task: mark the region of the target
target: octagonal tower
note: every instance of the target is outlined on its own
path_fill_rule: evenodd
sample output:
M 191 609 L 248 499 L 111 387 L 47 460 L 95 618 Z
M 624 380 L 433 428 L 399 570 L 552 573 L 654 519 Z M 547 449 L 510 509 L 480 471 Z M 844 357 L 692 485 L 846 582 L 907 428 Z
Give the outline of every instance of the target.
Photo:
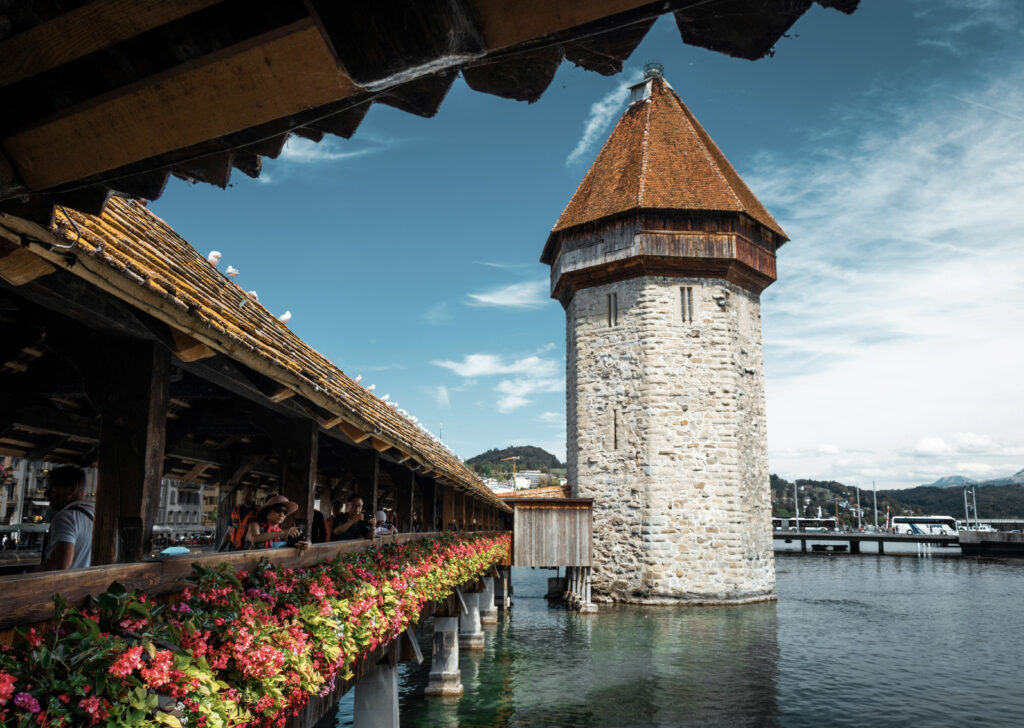
M 551 291 L 567 311 L 567 475 L 575 497 L 594 498 L 594 551 L 593 588 L 597 598 L 642 603 L 737 603 L 775 598 L 759 295 L 775 278 L 775 252 L 788 239 L 657 69 L 648 68 L 644 80 L 631 89 L 631 102 L 552 230 L 540 260 L 551 266 Z

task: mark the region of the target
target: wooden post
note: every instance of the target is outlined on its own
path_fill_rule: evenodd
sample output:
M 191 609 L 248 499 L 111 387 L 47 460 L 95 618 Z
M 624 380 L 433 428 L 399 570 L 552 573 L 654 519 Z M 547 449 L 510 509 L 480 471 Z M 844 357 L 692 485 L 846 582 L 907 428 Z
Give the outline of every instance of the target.
M 436 489 L 434 480 L 430 478 L 425 478 L 421 483 L 421 495 L 423 526 L 424 532 L 432 532 L 436 530 L 436 521 L 435 498 Z
M 152 530 L 158 510 L 163 466 L 169 386 L 170 351 L 158 342 L 102 337 L 80 331 L 60 330 L 54 326 L 48 333 L 48 344 L 69 358 L 83 376 L 88 396 L 102 417 L 98 462 L 97 498 L 93 528 L 92 565 L 140 561 L 150 553 Z
M 400 532 L 412 532 L 411 524 L 412 508 L 411 498 L 413 489 L 414 474 L 410 472 L 410 478 L 408 488 L 408 494 L 404 492 L 405 488 L 401 484 L 401 480 L 397 479 L 395 483 L 396 517 L 398 522 L 396 525 Z
M 454 495 L 453 488 L 445 484 L 442 484 L 441 499 L 442 523 L 442 530 L 451 530 L 451 524 L 454 520 L 455 511 L 454 506 Z
M 275 438 L 273 445 L 281 460 L 282 472 L 281 493 L 300 506 L 291 523 L 297 524 L 305 520 L 305 536 L 310 538 L 315 494 L 315 478 L 317 466 L 318 430 L 316 423 L 312 420 L 296 419 L 287 421 L 286 425 L 279 430 L 280 439 Z
M 378 508 L 379 469 L 380 469 L 379 453 L 373 450 L 372 457 L 372 511 L 375 518 Z

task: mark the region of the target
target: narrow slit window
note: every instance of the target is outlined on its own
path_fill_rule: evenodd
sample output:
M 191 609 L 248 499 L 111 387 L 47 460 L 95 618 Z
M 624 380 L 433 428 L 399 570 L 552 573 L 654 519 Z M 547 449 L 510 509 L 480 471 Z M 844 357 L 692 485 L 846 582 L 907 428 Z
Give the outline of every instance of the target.
M 618 414 L 617 410 L 612 410 L 612 427 L 613 451 L 618 449 L 619 436 L 618 429 Z
M 693 288 L 689 286 L 680 288 L 681 300 L 681 319 L 683 323 L 693 323 Z
M 613 327 L 618 325 L 617 293 L 614 292 L 607 294 L 607 319 L 609 327 Z

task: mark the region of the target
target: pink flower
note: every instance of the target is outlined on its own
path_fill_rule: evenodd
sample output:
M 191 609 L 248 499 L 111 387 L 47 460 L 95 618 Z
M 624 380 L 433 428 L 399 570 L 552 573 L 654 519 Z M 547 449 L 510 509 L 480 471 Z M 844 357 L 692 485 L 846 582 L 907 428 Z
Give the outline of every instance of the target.
M 4 705 L 12 697 L 16 680 L 13 676 L 6 672 L 0 670 L 0 706 Z
M 140 646 L 127 648 L 116 661 L 111 666 L 108 670 L 109 673 L 121 678 L 127 677 L 135 669 L 141 665 L 141 656 L 144 649 Z
M 24 692 L 19 692 L 14 698 L 13 702 L 15 706 L 22 708 L 33 714 L 39 712 L 41 708 L 37 699 L 28 693 Z

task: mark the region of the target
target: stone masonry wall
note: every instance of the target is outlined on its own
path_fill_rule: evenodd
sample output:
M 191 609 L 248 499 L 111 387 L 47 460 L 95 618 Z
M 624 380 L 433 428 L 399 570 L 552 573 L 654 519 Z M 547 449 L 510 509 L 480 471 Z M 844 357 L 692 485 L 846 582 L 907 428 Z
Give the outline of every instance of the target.
M 704 603 L 753 601 L 775 597 L 759 304 L 759 297 L 723 280 L 644 277 L 576 291 L 567 310 L 567 460 L 574 496 L 594 498 L 594 590 L 597 598 L 646 603 Z M 693 321 L 682 321 L 681 287 L 692 287 Z M 618 325 L 608 326 L 608 294 L 617 294 Z

